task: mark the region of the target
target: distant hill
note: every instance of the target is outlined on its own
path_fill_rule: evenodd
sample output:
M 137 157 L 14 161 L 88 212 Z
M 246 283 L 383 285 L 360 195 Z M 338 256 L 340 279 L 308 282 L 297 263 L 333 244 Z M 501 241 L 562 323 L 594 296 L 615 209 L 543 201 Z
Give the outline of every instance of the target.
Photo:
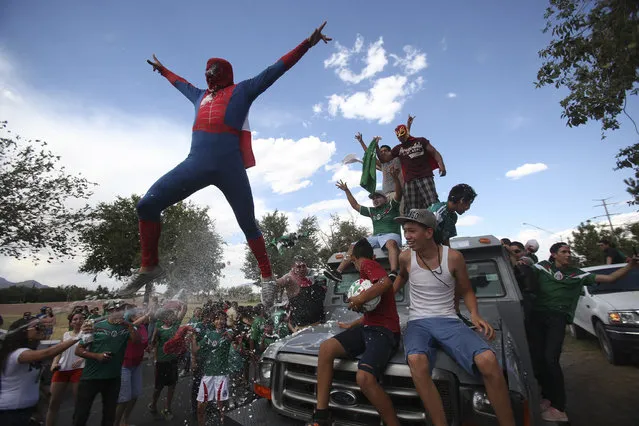
M 16 286 L 30 287 L 41 288 L 49 288 L 49 286 L 40 283 L 34 280 L 29 280 L 21 282 L 15 283 L 9 281 L 1 277 L 0 278 L 0 289 L 2 289 L 10 287 L 15 285 Z

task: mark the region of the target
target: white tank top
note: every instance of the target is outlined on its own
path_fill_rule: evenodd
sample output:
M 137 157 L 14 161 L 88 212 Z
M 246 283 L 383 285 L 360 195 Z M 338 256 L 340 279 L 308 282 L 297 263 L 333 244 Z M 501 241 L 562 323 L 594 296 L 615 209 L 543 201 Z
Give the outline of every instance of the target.
M 454 306 L 454 301 L 455 279 L 450 273 L 448 266 L 448 246 L 443 246 L 442 254 L 441 265 L 432 271 L 423 268 L 418 264 L 416 252 L 411 249 L 411 263 L 409 277 L 410 304 L 409 313 L 409 321 L 431 317 L 444 317 L 457 318 L 456 312 Z

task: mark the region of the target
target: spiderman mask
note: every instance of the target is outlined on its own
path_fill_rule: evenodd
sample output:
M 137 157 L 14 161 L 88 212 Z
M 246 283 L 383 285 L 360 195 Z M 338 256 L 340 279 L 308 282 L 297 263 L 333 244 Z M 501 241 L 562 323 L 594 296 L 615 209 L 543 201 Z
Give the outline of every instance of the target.
M 207 61 L 205 76 L 209 90 L 214 91 L 224 88 L 233 84 L 233 69 L 231 64 L 226 60 L 219 58 L 212 58 Z

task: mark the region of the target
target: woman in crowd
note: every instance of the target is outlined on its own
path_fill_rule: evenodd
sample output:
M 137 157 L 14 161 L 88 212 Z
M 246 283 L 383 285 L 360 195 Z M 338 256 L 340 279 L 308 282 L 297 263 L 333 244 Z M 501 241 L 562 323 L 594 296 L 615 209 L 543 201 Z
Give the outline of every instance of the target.
M 45 327 L 36 320 L 28 320 L 23 318 L 13 323 L 5 337 L 0 352 L 0 426 L 23 426 L 27 425 L 39 398 L 39 381 L 41 370 L 41 362 L 59 355 L 77 343 L 79 336 L 65 341 L 45 349 L 37 350 L 40 341 L 45 339 Z
M 51 367 L 53 374 L 51 382 L 51 395 L 46 420 L 46 426 L 55 426 L 60 406 L 65 393 L 70 384 L 74 397 L 74 401 L 77 397 L 78 385 L 84 365 L 84 359 L 74 354 L 77 344 L 77 339 L 80 334 L 82 325 L 85 319 L 84 314 L 78 312 L 73 315 L 71 319 L 70 324 L 72 331 L 65 332 L 63 336 L 63 342 L 72 340 L 76 343 L 68 349 L 54 358 Z

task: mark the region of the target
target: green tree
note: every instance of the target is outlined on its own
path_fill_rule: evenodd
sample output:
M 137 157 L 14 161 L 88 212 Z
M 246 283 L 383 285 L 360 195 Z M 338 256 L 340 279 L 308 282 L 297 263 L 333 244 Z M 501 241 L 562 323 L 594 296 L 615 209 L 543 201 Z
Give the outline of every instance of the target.
M 603 238 L 610 240 L 621 252 L 627 255 L 632 255 L 634 246 L 639 242 L 639 223 L 634 223 L 615 228 L 613 236 L 607 226 L 596 225 L 590 221 L 586 221 L 578 226 L 576 231 L 572 231 L 572 238 L 568 240 L 571 247 L 578 260 L 578 262 L 582 267 L 600 265 L 605 263 L 605 259 L 604 254 L 597 244 Z
M 0 122 L 0 254 L 16 258 L 31 258 L 35 261 L 40 260 L 47 253 L 49 263 L 56 256 L 73 257 L 77 243 L 76 228 L 85 222 L 89 209 L 88 205 L 75 209 L 68 206 L 68 202 L 74 200 L 85 200 L 92 195 L 91 188 L 95 185 L 84 178 L 69 174 L 59 164 L 60 157 L 45 149 L 48 143 L 38 140 L 25 140 L 7 129 L 7 122 Z
M 222 260 L 224 242 L 215 229 L 214 223 L 208 215 L 208 208 L 198 206 L 189 202 L 181 202 L 166 209 L 163 213 L 163 222 L 159 248 L 160 262 L 167 271 L 166 283 L 171 294 L 181 288 L 186 288 L 190 291 L 211 290 L 217 287 L 224 264 Z M 112 203 L 100 203 L 90 215 L 91 223 L 81 229 L 80 238 L 86 258 L 79 271 L 95 274 L 106 271 L 112 278 L 123 279 L 131 275 L 133 269 L 140 265 L 140 249 L 136 208 L 139 196 L 133 195 L 127 198 L 119 197 Z
M 639 70 L 639 3 L 635 0 L 551 0 L 544 16 L 547 22 L 544 32 L 551 32 L 552 39 L 549 45 L 538 53 L 544 61 L 537 75 L 537 87 L 549 85 L 568 88 L 569 94 L 559 102 L 563 109 L 562 116 L 570 127 L 579 126 L 590 120 L 600 121 L 602 126 L 602 138 L 605 131 L 618 129 L 620 125 L 617 118 L 625 109 L 627 97 L 638 93 Z
M 318 254 L 320 249 L 318 236 L 319 230 L 318 219 L 314 216 L 306 217 L 299 222 L 295 231 L 289 229 L 288 217 L 283 213 L 276 211 L 266 214 L 258 223 L 267 245 L 267 250 L 274 274 L 279 277 L 289 272 L 294 258 L 300 256 L 304 258 L 309 268 L 316 267 L 320 265 Z M 242 271 L 247 279 L 258 281 L 260 277 L 260 272 L 255 259 L 247 244 L 245 254 L 245 258 Z M 295 232 L 300 237 L 293 247 L 287 248 L 279 248 L 277 243 L 282 237 L 291 233 Z
M 357 225 L 353 219 L 342 219 L 336 214 L 332 214 L 328 232 L 322 234 L 323 244 L 319 254 L 323 263 L 334 253 L 347 250 L 351 244 L 370 235 L 370 230 L 366 227 Z

